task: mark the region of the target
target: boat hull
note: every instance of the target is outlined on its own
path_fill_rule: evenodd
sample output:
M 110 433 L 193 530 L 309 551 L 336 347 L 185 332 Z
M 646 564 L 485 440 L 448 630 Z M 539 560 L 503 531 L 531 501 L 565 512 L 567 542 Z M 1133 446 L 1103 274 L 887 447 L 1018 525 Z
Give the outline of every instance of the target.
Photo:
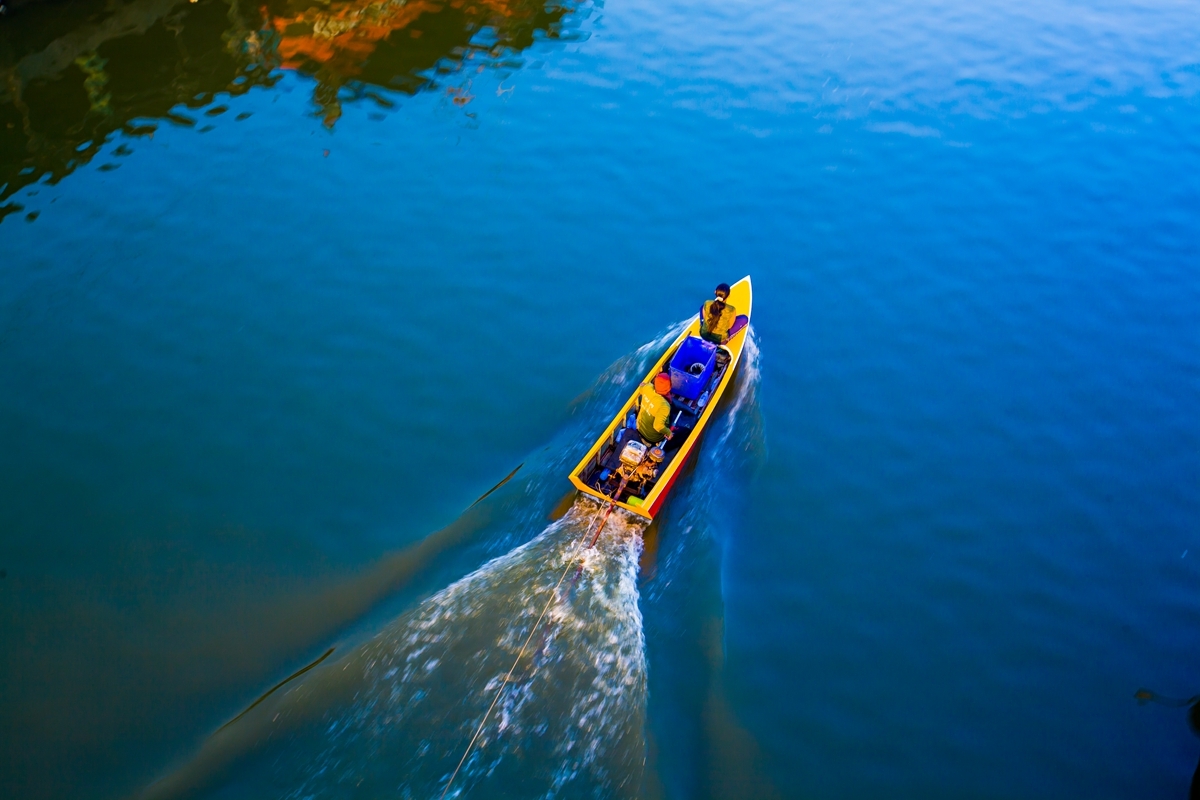
M 587 477 L 600 467 L 601 457 L 612 448 L 618 432 L 625 427 L 626 417 L 633 408 L 637 393 L 628 398 L 600 436 L 570 474 L 571 483 L 582 493 L 641 517 L 651 520 L 661 510 L 671 490 L 696 448 L 720 401 L 733 379 L 745 348 L 752 306 L 752 284 L 748 276 L 731 286 L 729 301 L 739 314 L 746 317 L 746 324 L 721 347 L 730 357 L 720 377 L 710 389 L 706 405 L 698 412 L 686 438 L 671 458 L 639 504 L 620 500 L 616 501 L 593 486 Z M 665 370 L 672 357 L 689 337 L 699 336 L 700 322 L 699 313 L 664 352 L 645 376 L 642 383 L 651 381 L 656 374 Z

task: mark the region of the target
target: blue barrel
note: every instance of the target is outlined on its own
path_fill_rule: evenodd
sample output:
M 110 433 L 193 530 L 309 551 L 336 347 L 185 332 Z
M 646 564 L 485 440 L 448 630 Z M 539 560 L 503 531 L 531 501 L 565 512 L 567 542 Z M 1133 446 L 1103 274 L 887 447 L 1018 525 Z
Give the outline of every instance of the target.
M 711 378 L 715 364 L 715 357 L 717 346 L 698 337 L 688 336 L 670 361 L 669 370 L 672 381 L 672 390 L 674 394 L 690 400 L 696 400 L 701 394 Z

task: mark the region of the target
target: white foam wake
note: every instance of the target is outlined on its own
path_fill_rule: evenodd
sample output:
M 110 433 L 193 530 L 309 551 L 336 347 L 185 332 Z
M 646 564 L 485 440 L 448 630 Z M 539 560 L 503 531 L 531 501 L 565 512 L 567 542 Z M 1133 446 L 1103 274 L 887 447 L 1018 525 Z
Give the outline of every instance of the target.
M 333 668 L 361 671 L 360 686 L 347 706 L 326 711 L 317 737 L 325 746 L 302 766 L 301 780 L 287 796 L 296 798 L 376 796 L 381 790 L 402 797 L 438 797 L 497 692 L 502 694 L 448 796 L 478 789 L 476 796 L 567 797 L 634 797 L 644 761 L 643 730 L 646 687 L 645 653 L 637 587 L 640 527 L 614 513 L 594 548 L 579 547 L 596 515 L 595 505 L 581 500 L 567 516 L 524 545 L 496 559 L 420 604 Z M 535 621 L 549 603 L 546 619 L 535 629 Z M 517 667 L 510 682 L 504 679 L 516 659 Z

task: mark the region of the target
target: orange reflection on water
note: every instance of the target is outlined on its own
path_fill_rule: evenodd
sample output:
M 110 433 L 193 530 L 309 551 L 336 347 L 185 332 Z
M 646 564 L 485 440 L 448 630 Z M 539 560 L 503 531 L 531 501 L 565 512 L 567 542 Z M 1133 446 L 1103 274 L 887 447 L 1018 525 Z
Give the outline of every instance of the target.
M 327 127 L 339 120 L 344 100 L 369 98 L 383 107 L 395 106 L 393 91 L 413 95 L 433 87 L 472 57 L 480 69 L 520 67 L 520 53 L 540 39 L 563 39 L 564 17 L 578 5 L 573 0 L 256 0 L 252 6 L 229 0 L 183 3 L 178 0 L 73 0 L 69 3 L 27 3 L 0 24 L 0 221 L 26 207 L 9 199 L 43 180 L 59 181 L 103 153 L 110 160 L 99 169 L 116 170 L 130 147 L 104 148 L 119 131 L 129 138 L 153 134 L 159 119 L 207 132 L 217 107 L 198 120 L 193 113 L 213 104 L 219 95 L 237 96 L 276 84 L 281 66 L 313 78 L 313 98 Z M 471 102 L 470 82 L 452 80 L 442 88 L 455 106 Z
M 297 9 L 291 4 L 279 13 L 263 7 L 265 27 L 275 33 L 280 66 L 312 73 L 318 80 L 315 96 L 327 126 L 332 126 L 342 114 L 338 91 L 345 82 L 362 76 L 371 58 L 385 42 L 392 51 L 406 51 L 410 76 L 424 69 L 433 68 L 441 58 L 460 56 L 470 45 L 472 37 L 485 25 L 500 31 L 514 22 L 531 24 L 544 6 L 519 0 L 451 0 L 445 3 L 434 0 L 347 0 Z M 421 46 L 420 39 L 429 29 L 437 29 L 434 36 L 440 45 Z M 415 53 L 428 51 L 424 64 Z M 454 102 L 462 104 L 460 92 Z
M 308 60 L 324 64 L 336 64 L 343 75 L 357 75 L 363 62 L 374 50 L 377 43 L 395 31 L 405 28 L 424 13 L 441 11 L 442 4 L 423 0 L 401 2 L 342 3 L 326 8 L 310 8 L 291 16 L 272 16 L 264 9 L 272 26 L 280 37 L 278 51 L 284 67 L 299 68 Z

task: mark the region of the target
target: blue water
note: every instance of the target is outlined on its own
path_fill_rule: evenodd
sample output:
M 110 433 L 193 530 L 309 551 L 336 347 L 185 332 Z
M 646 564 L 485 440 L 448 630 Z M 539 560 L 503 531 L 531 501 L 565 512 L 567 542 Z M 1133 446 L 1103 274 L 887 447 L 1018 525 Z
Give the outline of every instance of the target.
M 202 754 L 206 738 L 278 682 L 334 646 L 338 668 L 464 579 L 493 574 L 514 549 L 545 536 L 574 462 L 655 353 L 718 281 L 754 276 L 753 354 L 692 472 L 678 484 L 632 593 L 642 620 L 645 702 L 610 705 L 645 753 L 641 797 L 1183 798 L 1200 750 L 1181 710 L 1135 702 L 1139 686 L 1182 698 L 1200 693 L 1200 140 L 1200 8 L 1180 3 L 651 3 L 623 0 L 550 9 L 550 20 L 473 26 L 461 41 L 412 21 L 385 41 L 413 63 L 375 56 L 364 68 L 255 58 L 280 42 L 237 26 L 252 8 L 130 2 L 124 28 L 98 6 L 30 2 L 0 20 L 0 137 L 0 387 L 0 788 L 11 797 L 124 797 Z M 288 796 L 311 784 L 297 771 L 331 746 L 316 727 L 301 729 L 289 758 L 257 750 L 213 777 L 204 790 L 217 797 Z M 386 735 L 344 755 L 383 770 L 368 786 L 401 786 L 412 769 L 372 762 L 369 747 L 401 747 Z M 515 478 L 478 506 L 463 510 L 519 464 Z M 543 753 L 528 774 L 557 774 L 556 756 Z M 445 684 L 461 694 L 483 687 L 457 672 Z M 334 698 L 314 718 L 356 713 Z M 356 796 L 349 777 L 321 796 Z M 566 688 L 544 707 L 573 708 Z M 602 794 L 627 785 L 592 775 Z

